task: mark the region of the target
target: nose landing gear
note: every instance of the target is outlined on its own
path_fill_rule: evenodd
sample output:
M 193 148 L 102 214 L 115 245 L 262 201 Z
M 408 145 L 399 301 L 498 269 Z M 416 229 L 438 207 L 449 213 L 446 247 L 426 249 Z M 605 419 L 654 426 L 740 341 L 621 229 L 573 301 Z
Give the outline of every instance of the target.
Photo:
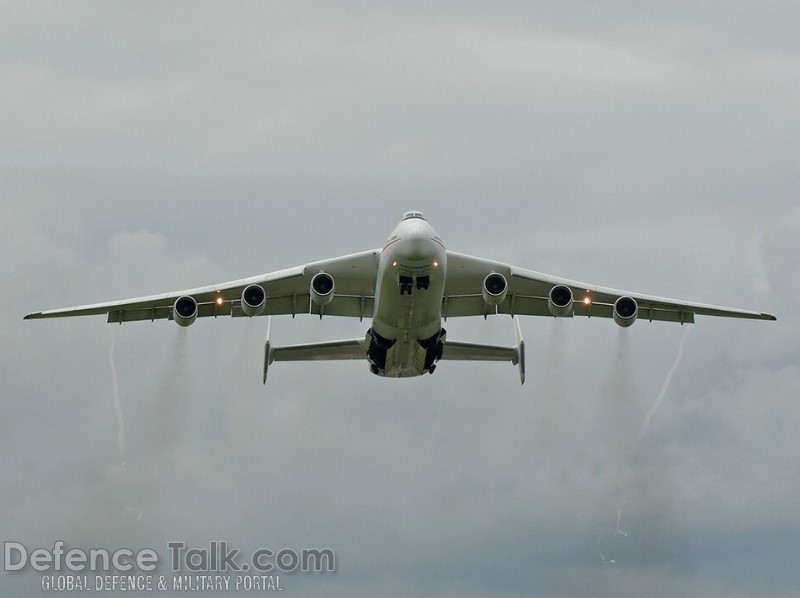
M 430 286 L 430 276 L 422 276 L 414 278 L 409 276 L 399 276 L 399 282 L 400 294 L 402 295 L 406 294 L 411 295 L 413 289 L 415 285 L 417 290 L 427 290 Z
M 402 295 L 406 294 L 411 295 L 412 290 L 413 286 L 413 278 L 406 276 L 400 276 L 399 279 L 400 294 Z

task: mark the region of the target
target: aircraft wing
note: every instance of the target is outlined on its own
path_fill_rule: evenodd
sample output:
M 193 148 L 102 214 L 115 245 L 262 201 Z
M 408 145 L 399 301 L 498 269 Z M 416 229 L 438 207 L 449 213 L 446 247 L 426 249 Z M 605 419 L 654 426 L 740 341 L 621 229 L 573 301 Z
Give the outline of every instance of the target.
M 769 320 L 776 320 L 775 316 L 767 313 L 689 302 L 603 287 L 519 268 L 505 264 L 447 251 L 447 279 L 442 309 L 443 317 L 473 316 L 500 313 L 514 315 L 529 315 L 552 316 L 548 306 L 548 294 L 555 285 L 564 285 L 571 289 L 574 299 L 573 310 L 570 315 L 609 318 L 613 317 L 615 301 L 622 297 L 632 297 L 638 305 L 638 319 L 693 323 L 695 315 L 701 315 Z M 489 306 L 482 297 L 483 280 L 491 273 L 501 274 L 506 278 L 508 285 L 506 298 L 496 307 Z
M 331 315 L 363 318 L 372 316 L 377 272 L 380 250 L 368 251 L 311 263 L 305 265 L 221 284 L 117 301 L 37 312 L 26 315 L 24 319 L 35 319 L 106 314 L 109 322 L 124 322 L 142 320 L 172 319 L 174 301 L 183 296 L 191 296 L 198 302 L 197 317 L 220 316 L 246 316 L 241 307 L 242 292 L 249 284 L 261 285 L 266 295 L 264 311 L 258 315 L 298 314 L 309 313 Z M 330 303 L 321 307 L 310 300 L 310 285 L 312 277 L 321 271 L 330 274 L 335 280 L 335 293 Z

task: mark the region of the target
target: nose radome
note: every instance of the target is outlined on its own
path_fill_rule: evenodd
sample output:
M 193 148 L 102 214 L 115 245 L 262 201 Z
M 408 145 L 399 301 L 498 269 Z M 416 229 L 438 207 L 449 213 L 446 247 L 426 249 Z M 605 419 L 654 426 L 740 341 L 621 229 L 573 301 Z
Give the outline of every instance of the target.
M 402 251 L 406 259 L 416 261 L 427 260 L 432 259 L 436 252 L 436 248 L 431 239 L 423 237 L 412 237 L 404 240 Z

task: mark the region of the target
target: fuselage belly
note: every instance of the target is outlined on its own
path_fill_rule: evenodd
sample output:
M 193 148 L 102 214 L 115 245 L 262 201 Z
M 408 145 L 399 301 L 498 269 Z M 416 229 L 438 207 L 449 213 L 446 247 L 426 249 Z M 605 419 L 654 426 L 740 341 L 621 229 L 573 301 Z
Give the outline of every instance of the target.
M 385 357 L 381 351 L 379 362 L 385 359 L 385 363 L 373 363 L 372 372 L 390 377 L 403 377 L 418 376 L 431 370 L 431 352 L 425 345 L 437 340 L 441 330 L 441 309 L 447 268 L 445 248 L 432 226 L 421 217 L 408 217 L 400 222 L 387 241 L 381 254 L 376 285 L 372 332 L 377 335 L 377 341 L 385 347 Z

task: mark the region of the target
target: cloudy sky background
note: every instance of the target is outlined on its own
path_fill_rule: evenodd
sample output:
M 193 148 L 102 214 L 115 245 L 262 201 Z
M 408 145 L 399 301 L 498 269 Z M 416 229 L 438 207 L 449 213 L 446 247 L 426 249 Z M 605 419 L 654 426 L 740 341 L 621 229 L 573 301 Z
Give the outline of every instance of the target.
M 39 548 L 60 539 L 75 547 L 154 547 L 166 561 L 168 540 L 200 546 L 224 539 L 240 549 L 330 547 L 339 555 L 337 574 L 283 576 L 282 585 L 295 596 L 341 596 L 788 596 L 800 586 L 799 321 L 794 304 L 799 294 L 800 10 L 795 2 L 721 2 L 403 3 L 1 2 L 0 11 L 0 274 L 6 284 L 0 299 L 0 538 Z M 443 364 L 434 375 L 408 380 L 379 380 L 362 364 L 277 364 L 265 389 L 259 382 L 266 320 L 202 320 L 186 330 L 167 322 L 107 326 L 102 318 L 22 322 L 24 313 L 214 283 L 379 246 L 407 209 L 422 209 L 450 248 L 607 286 L 776 313 L 778 323 L 700 318 L 693 328 L 643 322 L 623 331 L 609 321 L 524 319 L 529 381 L 520 388 L 516 370 L 501 364 Z M 273 319 L 273 341 L 278 344 L 359 336 L 369 323 L 300 317 Z M 511 320 L 448 321 L 450 338 L 511 343 Z M 19 596 L 39 596 L 39 573 L 0 576 L 0 587 Z M 683 356 L 643 439 L 637 439 L 683 343 Z M 120 438 L 110 357 L 115 365 L 125 437 Z

